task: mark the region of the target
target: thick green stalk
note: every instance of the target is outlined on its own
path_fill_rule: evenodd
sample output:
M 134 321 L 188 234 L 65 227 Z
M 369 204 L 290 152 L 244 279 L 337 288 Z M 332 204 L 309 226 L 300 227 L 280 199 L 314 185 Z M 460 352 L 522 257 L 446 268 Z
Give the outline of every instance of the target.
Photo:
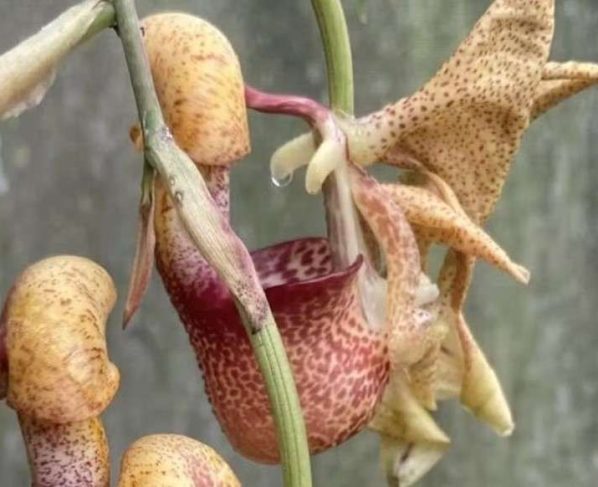
M 133 0 L 114 0 L 120 34 L 129 70 L 143 132 L 146 159 L 158 172 L 165 182 L 171 197 L 176 204 L 178 214 L 192 240 L 207 261 L 215 268 L 234 296 L 236 305 L 250 338 L 259 367 L 264 377 L 275 423 L 283 468 L 284 483 L 285 487 L 311 487 L 310 459 L 306 432 L 298 396 L 287 356 L 272 314 L 247 249 L 231 228 L 216 206 L 200 173 L 191 160 L 175 143 L 164 121 L 153 85 L 149 67 L 143 48 L 137 15 Z
M 335 111 L 349 115 L 353 115 L 354 105 L 353 70 L 350 40 L 342 5 L 340 0 L 312 0 L 312 4 L 318 23 L 322 39 L 327 67 L 329 95 L 331 108 Z

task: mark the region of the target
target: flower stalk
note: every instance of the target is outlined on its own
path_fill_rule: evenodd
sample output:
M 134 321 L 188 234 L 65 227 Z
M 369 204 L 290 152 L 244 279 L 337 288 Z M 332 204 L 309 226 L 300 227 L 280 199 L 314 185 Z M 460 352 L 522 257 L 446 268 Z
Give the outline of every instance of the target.
M 206 259 L 217 271 L 231 292 L 250 339 L 258 365 L 264 377 L 275 422 L 283 469 L 284 485 L 288 487 L 311 487 L 310 461 L 303 418 L 294 381 L 286 353 L 271 311 L 247 250 L 218 209 L 211 196 L 204 180 L 189 157 L 177 146 L 165 123 L 154 88 L 147 59 L 143 48 L 138 19 L 133 0 L 114 0 L 119 31 L 129 70 L 139 114 L 144 142 L 145 159 L 159 174 L 177 208 L 177 212 L 190 237 Z

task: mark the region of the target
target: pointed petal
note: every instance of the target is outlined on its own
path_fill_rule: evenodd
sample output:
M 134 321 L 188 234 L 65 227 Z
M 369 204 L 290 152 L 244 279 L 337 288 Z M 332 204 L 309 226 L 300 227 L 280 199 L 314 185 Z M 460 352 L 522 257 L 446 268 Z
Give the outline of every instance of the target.
M 496 0 L 490 7 L 452 57 L 426 85 L 412 96 L 402 100 L 350 125 L 348 135 L 351 160 L 362 165 L 386 159 L 386 155 L 392 152 L 399 152 L 417 160 L 429 170 L 441 176 L 455 191 L 462 206 L 475 223 L 482 223 L 492 211 L 499 196 L 514 154 L 529 123 L 531 109 L 548 55 L 553 32 L 554 16 L 554 0 Z
M 512 262 L 504 250 L 497 244 L 479 226 L 475 224 L 465 215 L 456 212 L 438 196 L 425 188 L 396 184 L 388 184 L 384 186 L 394 200 L 403 210 L 408 221 L 417 228 L 419 236 L 437 243 L 441 243 L 456 249 L 464 253 L 481 258 L 509 273 L 519 282 L 527 283 L 529 279 L 529 272 L 523 267 Z
M 461 362 L 459 366 L 463 372 L 460 398 L 462 403 L 479 419 L 489 424 L 501 435 L 509 435 L 514 428 L 511 412 L 499 382 L 494 371 L 473 336 L 465 320 L 461 311 L 466 292 L 470 282 L 474 259 L 450 250 L 442 268 L 439 283 L 443 297 L 443 304 L 441 308 L 441 318 L 452 324 L 454 332 L 458 340 L 444 342 L 451 355 L 457 360 Z
M 562 63 L 548 62 L 544 69 L 543 77 L 535 97 L 532 109 L 532 119 L 534 119 L 568 98 L 598 83 L 598 64 L 573 62 Z
M 438 426 L 430 414 L 422 407 L 413 394 L 403 373 L 398 371 L 392 375 L 386 388 L 382 399 L 376 409 L 376 412 L 368 427 L 381 434 L 411 443 L 418 443 L 423 442 L 447 445 L 451 442 L 446 435 Z
M 155 202 L 155 184 L 153 170 L 152 171 L 150 186 L 147 190 L 149 194 L 143 194 L 139 210 L 139 219 L 136 249 L 123 316 L 123 327 L 127 326 L 131 319 L 138 309 L 148 288 L 150 281 L 154 263 L 155 237 L 154 224 Z
M 386 321 L 390 336 L 391 359 L 403 366 L 412 364 L 421 359 L 427 348 L 427 323 L 419 320 L 416 304 L 416 296 L 419 285 L 420 267 L 418 248 L 412 231 L 401 209 L 395 204 L 381 185 L 359 168 L 350 165 L 353 197 L 358 208 L 383 250 L 387 266 L 387 284 Z

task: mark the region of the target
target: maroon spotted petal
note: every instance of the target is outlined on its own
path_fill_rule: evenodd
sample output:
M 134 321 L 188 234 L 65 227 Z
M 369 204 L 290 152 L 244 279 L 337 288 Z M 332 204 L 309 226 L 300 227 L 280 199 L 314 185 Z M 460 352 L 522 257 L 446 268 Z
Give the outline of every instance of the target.
M 254 252 L 252 257 L 280 330 L 294 373 L 306 422 L 311 453 L 316 453 L 343 442 L 366 426 L 388 378 L 388 356 L 384 335 L 368 328 L 362 315 L 357 294 L 356 277 L 361 264 L 361 258 L 348 268 L 338 272 L 333 271 L 328 240 L 319 238 L 308 238 L 284 243 Z M 204 261 L 184 232 L 173 208 L 165 195 L 159 197 L 156 215 L 157 265 L 168 293 L 184 324 L 204 375 L 206 390 L 220 424 L 234 447 L 245 456 L 259 462 L 272 463 L 279 461 L 277 444 L 264 383 L 256 364 L 249 341 L 228 291 L 216 274 Z

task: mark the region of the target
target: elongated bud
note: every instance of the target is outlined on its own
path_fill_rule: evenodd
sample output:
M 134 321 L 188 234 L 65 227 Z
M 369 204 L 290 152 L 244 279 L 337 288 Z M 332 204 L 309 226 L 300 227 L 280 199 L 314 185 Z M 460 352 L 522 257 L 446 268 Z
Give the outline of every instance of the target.
M 201 487 L 205 486 L 222 487 L 237 487 L 241 485 L 233 472 L 225 461 L 211 448 L 199 442 L 183 436 L 170 434 L 158 434 L 144 437 L 138 440 L 129 447 L 124 456 L 122 461 L 119 487 Z

